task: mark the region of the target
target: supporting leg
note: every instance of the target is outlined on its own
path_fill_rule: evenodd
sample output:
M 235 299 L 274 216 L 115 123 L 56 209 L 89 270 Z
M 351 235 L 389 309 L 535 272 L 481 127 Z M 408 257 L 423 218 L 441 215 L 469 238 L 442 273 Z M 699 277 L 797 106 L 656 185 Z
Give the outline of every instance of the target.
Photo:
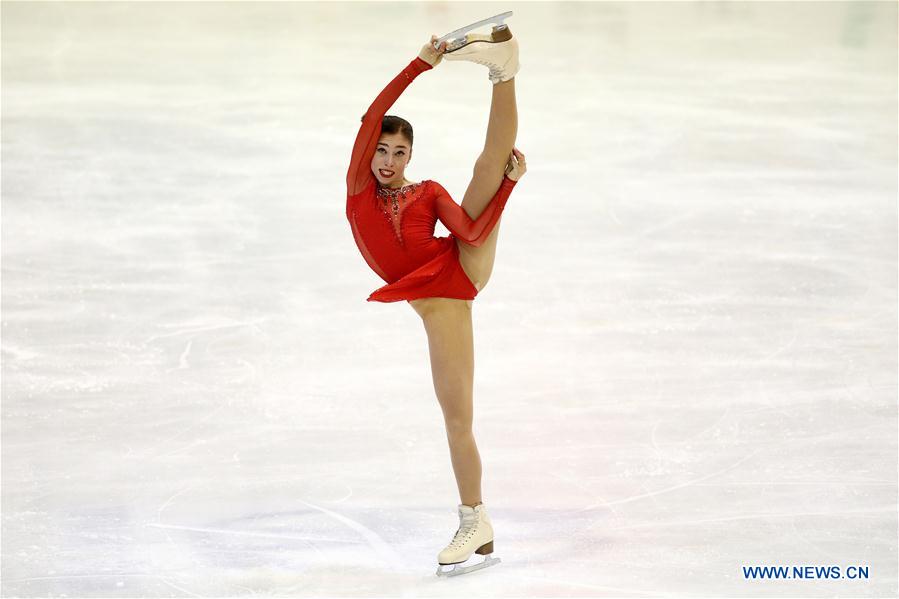
M 481 502 L 481 483 L 482 467 L 472 428 L 473 420 L 473 380 L 474 364 L 471 308 L 466 301 L 444 298 L 426 298 L 409 302 L 422 318 L 427 333 L 434 388 L 443 413 L 452 463 L 461 502 L 470 506 Z

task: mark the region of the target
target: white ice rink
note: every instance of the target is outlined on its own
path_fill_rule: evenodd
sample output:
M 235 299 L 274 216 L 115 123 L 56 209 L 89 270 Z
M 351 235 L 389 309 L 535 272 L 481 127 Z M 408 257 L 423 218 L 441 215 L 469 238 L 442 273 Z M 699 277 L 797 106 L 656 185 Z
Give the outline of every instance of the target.
M 897 5 L 893 3 L 259 3 L 22 3 L 2 2 L 2 593 L 5 597 L 887 597 L 897 595 Z M 359 255 L 344 214 L 346 167 L 361 114 L 429 38 L 507 9 L 521 48 L 518 145 L 530 166 L 505 208 L 494 275 L 475 303 L 475 432 L 483 463 L 483 498 L 494 521 L 497 567 L 450 580 L 435 578 L 436 557 L 457 529 L 457 492 L 420 319 L 406 303 L 367 304 L 368 293 L 383 284 Z M 491 91 L 485 67 L 446 61 L 415 80 L 392 110 L 416 127 L 410 180 L 436 179 L 460 202 L 484 138 Z M 746 580 L 744 566 L 867 566 L 868 579 Z

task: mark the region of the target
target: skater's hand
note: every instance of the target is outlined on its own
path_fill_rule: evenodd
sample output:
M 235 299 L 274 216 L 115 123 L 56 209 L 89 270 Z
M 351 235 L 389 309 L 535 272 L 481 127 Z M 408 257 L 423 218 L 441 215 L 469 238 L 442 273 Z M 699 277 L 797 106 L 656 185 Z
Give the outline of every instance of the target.
M 517 181 L 524 175 L 527 170 L 525 157 L 517 148 L 513 148 L 513 151 L 507 164 L 505 172 L 510 180 Z
M 436 35 L 431 35 L 431 41 L 425 44 L 422 48 L 419 54 L 419 57 L 433 66 L 437 66 L 443 58 L 442 56 L 446 49 L 446 42 L 441 42 L 438 49 L 435 50 L 433 43 L 438 39 Z

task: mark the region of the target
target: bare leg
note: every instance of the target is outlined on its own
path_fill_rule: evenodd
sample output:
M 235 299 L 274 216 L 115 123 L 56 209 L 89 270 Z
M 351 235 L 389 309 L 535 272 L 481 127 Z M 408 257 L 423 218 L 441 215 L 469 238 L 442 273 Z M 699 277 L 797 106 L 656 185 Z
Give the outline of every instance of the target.
M 477 218 L 483 211 L 499 188 L 516 139 L 518 123 L 514 79 L 493 85 L 491 107 L 484 149 L 475 163 L 473 177 L 466 191 L 461 206 L 471 218 Z M 481 246 L 475 247 L 457 240 L 460 251 L 460 262 L 465 272 L 479 290 L 483 288 L 490 276 L 494 264 L 500 220 Z
M 461 502 L 471 506 L 481 502 L 481 461 L 473 433 L 473 374 L 474 370 L 472 316 L 469 302 L 446 298 L 425 298 L 409 302 L 422 318 L 427 333 L 434 387 L 444 417 L 451 458 Z

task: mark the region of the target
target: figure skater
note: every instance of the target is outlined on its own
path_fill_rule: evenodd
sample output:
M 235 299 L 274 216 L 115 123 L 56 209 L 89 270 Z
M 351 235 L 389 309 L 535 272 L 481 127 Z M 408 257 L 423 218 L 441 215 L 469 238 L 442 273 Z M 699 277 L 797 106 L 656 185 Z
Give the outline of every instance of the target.
M 517 131 L 517 113 L 514 78 L 518 70 L 518 42 L 501 20 L 489 35 L 467 35 L 463 38 L 437 44 L 435 35 L 375 99 L 365 114 L 354 145 L 347 180 L 346 214 L 355 240 L 366 262 L 387 284 L 374 291 L 367 300 L 383 302 L 407 301 L 421 318 L 427 335 L 434 388 L 443 413 L 452 464 L 462 504 L 458 505 L 460 525 L 451 543 L 438 554 L 438 575 L 454 575 L 493 565 L 493 529 L 481 496 L 481 461 L 472 431 L 474 359 L 471 302 L 488 281 L 493 268 L 500 217 L 510 193 L 527 168 L 524 155 L 514 147 Z M 420 74 L 437 66 L 444 59 L 473 61 L 488 66 L 493 89 L 485 146 L 474 164 L 473 176 L 460 207 L 436 181 L 410 182 L 404 175 L 413 153 L 413 127 L 402 118 L 384 115 L 410 83 Z M 438 218 L 452 233 L 445 237 L 433 237 Z M 460 565 L 476 553 L 486 557 L 483 562 L 465 567 Z M 444 573 L 440 566 L 451 564 L 454 568 Z M 470 31 L 477 23 L 457 31 Z

